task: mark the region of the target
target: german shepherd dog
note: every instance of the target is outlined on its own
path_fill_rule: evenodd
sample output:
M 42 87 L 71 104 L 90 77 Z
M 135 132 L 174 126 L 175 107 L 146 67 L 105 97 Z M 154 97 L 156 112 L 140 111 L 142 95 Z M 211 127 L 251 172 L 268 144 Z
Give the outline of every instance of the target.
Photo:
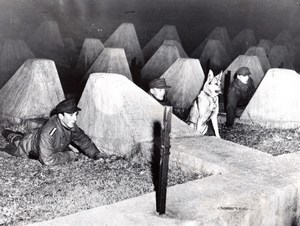
M 191 109 L 188 117 L 187 122 L 190 126 L 198 131 L 203 135 L 207 132 L 208 128 L 207 121 L 211 120 L 214 132 L 216 137 L 220 138 L 217 118 L 219 110 L 219 105 L 218 96 L 221 92 L 221 80 L 222 72 L 216 76 L 214 76 L 213 72 L 209 69 L 208 77 L 200 93 L 194 102 Z

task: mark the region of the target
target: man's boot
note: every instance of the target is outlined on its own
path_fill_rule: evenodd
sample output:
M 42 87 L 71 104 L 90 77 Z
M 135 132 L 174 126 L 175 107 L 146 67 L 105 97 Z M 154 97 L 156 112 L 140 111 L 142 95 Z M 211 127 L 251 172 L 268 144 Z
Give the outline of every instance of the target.
M 2 135 L 9 143 L 14 144 L 14 142 L 18 141 L 25 135 L 22 133 L 17 131 L 13 131 L 8 129 L 4 129 L 1 134 L 2 134 Z
M 22 157 L 21 152 L 20 154 L 17 148 L 14 144 L 9 143 L 9 145 L 8 143 L 5 147 L 1 148 L 0 147 L 0 151 L 6 152 L 7 153 L 13 156 L 20 157 Z
M 24 134 L 20 132 L 17 131 L 17 132 L 7 129 L 4 129 L 1 133 L 4 138 L 10 143 L 5 146 L 6 147 L 0 148 L 0 151 L 3 151 L 11 155 L 18 157 L 22 157 L 22 155 L 19 151 L 16 145 L 17 145 L 19 141 L 23 138 Z

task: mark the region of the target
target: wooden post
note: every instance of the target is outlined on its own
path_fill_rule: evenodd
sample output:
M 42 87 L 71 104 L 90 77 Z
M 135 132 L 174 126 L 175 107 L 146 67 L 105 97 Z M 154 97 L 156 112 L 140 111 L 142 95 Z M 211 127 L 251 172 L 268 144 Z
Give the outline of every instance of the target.
M 162 131 L 161 140 L 160 159 L 159 170 L 159 175 L 158 188 L 156 192 L 158 192 L 157 208 L 157 212 L 160 214 L 165 214 L 166 204 L 167 180 L 168 182 L 168 171 L 170 148 L 170 139 L 171 125 L 172 111 L 172 107 L 170 106 L 165 106 L 164 109 L 163 127 Z
M 224 106 L 224 110 L 226 113 L 227 101 L 227 97 L 230 84 L 231 76 L 231 71 L 229 71 L 225 74 L 224 83 L 224 93 L 223 98 Z

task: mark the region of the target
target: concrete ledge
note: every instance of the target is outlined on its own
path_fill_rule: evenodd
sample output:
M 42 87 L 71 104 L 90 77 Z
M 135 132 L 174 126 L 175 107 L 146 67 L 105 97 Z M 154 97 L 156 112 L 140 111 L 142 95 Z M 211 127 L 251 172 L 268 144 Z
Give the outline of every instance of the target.
M 53 226 L 58 225 L 62 226 L 67 225 L 77 226 L 82 225 L 167 225 L 254 225 L 290 225 L 296 216 L 297 205 L 300 204 L 298 195 L 300 184 L 289 186 L 281 189 L 265 186 L 260 186 L 243 181 L 240 177 L 235 177 L 228 174 L 208 177 L 202 180 L 198 180 L 175 186 L 168 189 L 167 196 L 167 208 L 166 215 L 160 216 L 155 213 L 155 194 L 153 193 L 120 202 L 107 206 L 103 206 L 45 222 L 38 223 L 33 225 Z
M 100 207 L 44 222 L 33 224 L 46 226 L 53 225 L 178 225 L 201 225 L 205 226 L 216 225 L 249 225 L 283 226 L 296 224 L 296 219 L 300 216 L 299 211 L 300 201 L 299 197 L 300 181 L 300 153 L 275 157 L 262 152 L 213 137 L 172 138 L 171 161 L 178 162 L 186 167 L 190 164 L 191 168 L 208 172 L 215 172 L 215 175 L 168 188 L 166 214 L 161 216 L 155 212 L 155 193 L 149 194 L 110 205 Z

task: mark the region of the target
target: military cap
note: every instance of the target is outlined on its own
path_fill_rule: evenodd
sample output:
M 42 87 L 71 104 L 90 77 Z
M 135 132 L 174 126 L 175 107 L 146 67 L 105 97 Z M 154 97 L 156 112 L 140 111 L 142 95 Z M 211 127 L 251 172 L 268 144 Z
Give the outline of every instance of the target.
M 58 113 L 62 113 L 64 112 L 72 114 L 72 113 L 77 112 L 81 110 L 79 107 L 78 108 L 74 99 L 67 99 L 62 101 L 55 107 L 55 112 Z
M 252 74 L 251 73 L 248 67 L 241 67 L 237 70 L 236 74 L 239 75 L 243 75 L 244 76 Z
M 166 83 L 165 79 L 163 78 L 160 78 L 152 80 L 149 84 L 149 88 L 151 89 L 152 88 L 164 89 L 171 88 L 171 86 L 168 86 Z

